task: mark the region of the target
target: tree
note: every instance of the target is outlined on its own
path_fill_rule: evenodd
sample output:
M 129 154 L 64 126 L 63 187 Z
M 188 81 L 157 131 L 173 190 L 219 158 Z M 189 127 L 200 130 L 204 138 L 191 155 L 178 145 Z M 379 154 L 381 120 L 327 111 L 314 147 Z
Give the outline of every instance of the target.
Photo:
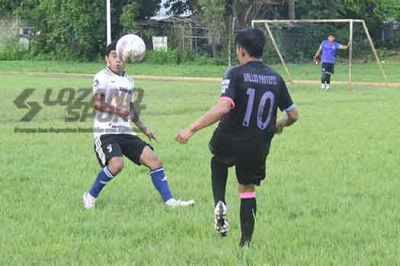
M 217 56 L 217 49 L 220 44 L 221 46 L 221 38 L 225 30 L 225 22 L 224 16 L 220 16 L 225 12 L 225 0 L 200 0 L 199 3 L 203 8 L 204 16 L 204 21 L 208 29 L 209 29 L 208 34 L 208 42 L 212 49 L 213 56 Z
M 164 5 L 164 7 L 169 9 L 167 13 L 170 15 L 173 15 L 178 16 L 183 14 L 187 12 L 192 12 L 190 13 L 197 11 L 199 7 L 198 0 L 167 0 Z

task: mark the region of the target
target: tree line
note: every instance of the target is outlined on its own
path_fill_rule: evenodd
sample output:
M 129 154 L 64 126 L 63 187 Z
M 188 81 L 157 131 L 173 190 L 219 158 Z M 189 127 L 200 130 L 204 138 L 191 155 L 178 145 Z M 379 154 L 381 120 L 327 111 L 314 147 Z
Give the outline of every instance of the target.
M 232 17 L 235 22 L 235 30 L 250 26 L 252 19 L 289 19 L 352 18 L 365 19 L 373 36 L 379 37 L 383 24 L 387 21 L 396 19 L 400 20 L 400 0 L 326 0 L 322 1 L 308 0 L 169 0 L 165 1 L 157 0 L 122 0 L 120 1 L 112 1 L 112 32 L 119 33 L 125 29 L 134 30 L 138 21 L 147 20 L 159 10 L 162 4 L 169 9 L 168 14 L 176 16 L 190 12 L 194 19 L 198 18 L 199 22 L 208 27 L 211 35 L 220 36 L 227 33 L 232 24 Z M 32 38 L 30 52 L 34 54 L 43 54 L 54 53 L 61 57 L 74 58 L 80 58 L 86 60 L 95 60 L 103 51 L 105 46 L 106 24 L 105 12 L 106 8 L 106 1 L 78 0 L 0 0 L 0 17 L 18 15 L 29 25 L 35 26 L 35 34 Z M 112 36 L 116 38 L 120 36 Z

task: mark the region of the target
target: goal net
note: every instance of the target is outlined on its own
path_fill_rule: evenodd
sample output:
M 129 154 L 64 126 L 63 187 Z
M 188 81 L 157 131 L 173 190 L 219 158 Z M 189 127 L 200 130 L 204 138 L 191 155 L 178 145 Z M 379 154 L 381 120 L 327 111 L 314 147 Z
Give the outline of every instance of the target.
M 315 84 L 320 82 L 321 68 L 321 55 L 318 59 L 318 66 L 313 61 L 313 57 L 323 41 L 328 39 L 328 36 L 332 34 L 335 36 L 335 41 L 343 45 L 353 44 L 346 50 L 338 50 L 336 54 L 335 75 L 333 79 L 333 83 L 342 84 L 348 84 L 350 90 L 354 84 L 387 84 L 386 76 L 382 64 L 376 51 L 373 42 L 366 25 L 363 20 L 355 20 L 337 19 L 335 20 L 327 19 L 325 20 L 252 20 L 252 26 L 263 30 L 267 37 L 267 48 L 264 59 L 269 64 L 275 65 L 289 82 L 301 84 Z

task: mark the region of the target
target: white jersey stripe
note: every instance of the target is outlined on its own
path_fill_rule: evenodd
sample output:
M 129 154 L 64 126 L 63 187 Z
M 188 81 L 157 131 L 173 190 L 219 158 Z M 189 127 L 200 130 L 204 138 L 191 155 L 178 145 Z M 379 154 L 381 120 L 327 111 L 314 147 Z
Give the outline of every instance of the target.
M 102 149 L 102 144 L 100 139 L 100 135 L 99 137 L 96 137 L 95 140 L 96 151 L 103 165 L 106 165 L 106 160 L 105 155 Z

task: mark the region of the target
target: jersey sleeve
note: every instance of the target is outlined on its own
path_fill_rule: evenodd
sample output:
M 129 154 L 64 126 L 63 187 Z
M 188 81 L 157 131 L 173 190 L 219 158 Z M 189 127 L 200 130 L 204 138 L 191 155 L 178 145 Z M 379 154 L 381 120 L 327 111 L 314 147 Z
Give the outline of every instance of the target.
M 339 43 L 335 42 L 335 48 L 337 49 L 339 49 L 343 46 Z
M 230 102 L 232 106 L 232 110 L 235 106 L 236 89 L 235 85 L 234 76 L 234 68 L 229 68 L 224 74 L 221 85 L 221 93 L 220 100 L 225 100 Z
M 320 48 L 321 49 L 323 49 L 325 42 L 326 41 L 321 42 L 319 49 Z
M 133 78 L 132 78 L 129 76 L 127 76 L 128 79 L 131 85 L 132 91 L 131 99 L 130 102 L 133 103 L 134 103 L 135 100 L 133 92 L 134 92 L 134 82 Z
M 286 85 L 285 81 L 281 78 L 280 83 L 280 91 L 279 98 L 277 104 L 279 108 L 282 112 L 284 111 L 288 111 L 292 110 L 295 106 L 293 102 L 289 92 Z
M 93 80 L 93 95 L 95 96 L 99 94 L 103 94 L 104 95 L 106 91 L 107 86 L 105 78 L 100 74 L 102 73 L 97 73 L 99 74 L 96 74 Z

